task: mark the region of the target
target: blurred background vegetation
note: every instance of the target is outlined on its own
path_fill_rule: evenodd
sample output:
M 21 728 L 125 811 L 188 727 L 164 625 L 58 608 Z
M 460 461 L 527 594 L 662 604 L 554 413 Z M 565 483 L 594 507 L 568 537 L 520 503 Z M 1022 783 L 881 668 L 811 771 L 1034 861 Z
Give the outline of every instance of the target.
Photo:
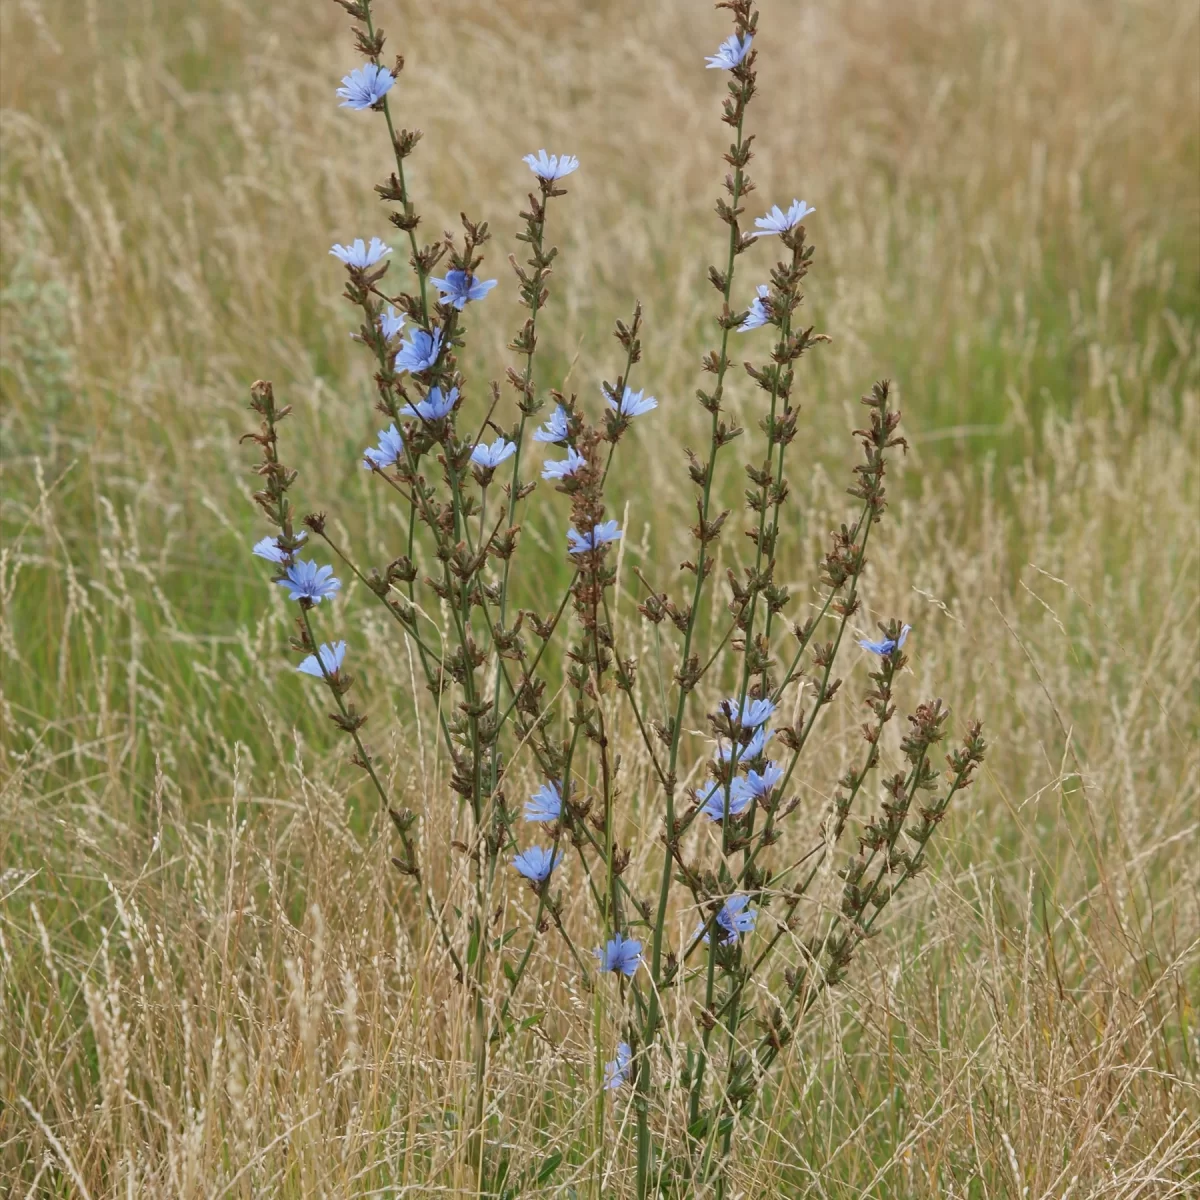
M 943 860 L 780 1087 L 789 1109 L 764 1120 L 744 1169 L 750 1195 L 810 1186 L 831 1195 L 1183 1195 L 1197 1177 L 1198 676 L 1197 413 L 1200 365 L 1200 14 L 1168 0 L 764 0 L 751 214 L 798 196 L 815 205 L 808 319 L 834 339 L 803 362 L 788 573 L 804 597 L 848 483 L 858 396 L 879 376 L 895 381 L 910 447 L 873 563 L 866 623 L 900 612 L 914 623 L 914 686 L 988 722 L 993 748 L 986 779 L 949 825 Z M 0 10 L 0 670 L 1 1176 L 55 1194 L 355 1193 L 386 1185 L 395 1126 L 432 1099 L 452 1113 L 457 1079 L 410 1072 L 431 1044 L 453 1059 L 457 1034 L 401 1000 L 412 980 L 356 984 L 403 1034 L 355 1032 L 376 1086 L 284 1073 L 258 1099 L 313 1089 L 303 1142 L 266 1117 L 231 1134 L 231 1032 L 214 994 L 248 974 L 243 1058 L 308 1054 L 289 962 L 312 967 L 314 905 L 328 939 L 365 959 L 397 933 L 386 842 L 323 714 L 321 697 L 293 675 L 285 604 L 247 548 L 264 530 L 250 501 L 248 385 L 262 376 L 296 412 L 285 431 L 301 505 L 323 510 L 368 563 L 397 553 L 395 509 L 357 466 L 380 424 L 329 244 L 388 231 L 372 187 L 390 168 L 380 123 L 339 109 L 332 91 L 356 61 L 341 9 L 316 0 L 15 0 Z M 600 380 L 620 370 L 611 324 L 641 299 L 648 323 L 641 377 L 661 406 L 623 445 L 615 480 L 632 564 L 684 558 L 691 492 L 678 446 L 702 442 L 697 363 L 713 337 L 716 294 L 704 277 L 723 240 L 712 207 L 723 171 L 718 79 L 702 65 L 726 30 L 703 0 L 378 0 L 378 19 L 407 63 L 393 96 L 400 121 L 424 130 L 410 179 L 429 239 L 467 215 L 491 223 L 494 295 L 471 315 L 466 369 L 478 407 L 521 317 L 506 259 L 530 178 L 519 157 L 540 147 L 579 154 L 583 166 L 550 219 L 558 260 L 537 383 L 577 391 L 597 410 Z M 352 587 L 337 609 L 338 632 L 373 652 L 360 692 L 399 781 L 421 807 L 438 803 L 439 772 L 419 751 L 407 662 Z M 229 928 L 234 882 L 292 919 L 210 959 L 215 928 Z M 442 1126 L 405 1142 L 404 1178 L 457 1180 Z M 134 900 L 150 947 L 161 929 L 193 932 L 161 952 L 172 995 L 133 999 L 146 973 Z M 510 1130 L 514 1146 L 573 1145 L 571 1103 Z M 544 488 L 531 504 L 525 537 L 557 547 L 566 513 Z M 812 792 L 831 786 L 857 721 L 847 705 Z M 115 1088 L 110 1033 L 125 1029 L 127 1066 Z M 723 482 L 729 506 L 741 503 L 737 469 Z M 652 843 L 654 812 L 631 814 Z M 752 387 L 736 398 L 754 429 Z M 133 1080 L 162 1054 L 154 1085 Z

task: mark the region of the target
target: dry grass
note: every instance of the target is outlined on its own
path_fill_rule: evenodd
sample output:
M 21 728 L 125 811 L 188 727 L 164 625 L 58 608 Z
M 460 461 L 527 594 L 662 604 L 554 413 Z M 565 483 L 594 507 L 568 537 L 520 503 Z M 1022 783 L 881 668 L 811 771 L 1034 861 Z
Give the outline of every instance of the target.
M 244 553 L 255 526 L 242 432 L 247 381 L 265 375 L 298 413 L 288 432 L 304 501 L 327 508 L 368 561 L 389 558 L 391 509 L 353 466 L 375 423 L 327 245 L 383 226 L 370 191 L 387 147 L 332 103 L 332 86 L 352 58 L 336 6 L 217 1 L 114 5 L 25 0 L 0 10 L 0 278 L 3 332 L 0 763 L 0 1186 L 17 1195 L 215 1197 L 455 1194 L 471 1186 L 462 1169 L 468 1004 L 387 863 L 390 841 L 311 694 L 287 666 L 285 609 Z M 805 598 L 827 530 L 843 519 L 852 402 L 876 374 L 896 377 L 913 446 L 867 578 L 871 617 L 905 611 L 917 628 L 905 700 L 944 695 L 958 722 L 984 717 L 993 751 L 978 785 L 946 824 L 937 861 L 809 1026 L 739 1144 L 733 1177 L 744 1195 L 1183 1198 L 1200 1187 L 1200 816 L 1197 436 L 1200 432 L 1200 34 L 1194 8 L 1166 1 L 766 1 L 757 172 L 762 201 L 799 194 L 818 206 L 812 318 L 836 340 L 807 370 L 807 474 L 797 476 L 792 582 Z M 432 230 L 454 223 L 460 207 L 489 220 L 506 250 L 525 182 L 517 157 L 540 144 L 577 150 L 586 167 L 555 217 L 561 250 L 545 384 L 567 372 L 585 395 L 615 369 L 609 326 L 641 296 L 650 320 L 645 369 L 675 443 L 694 436 L 690 397 L 713 303 L 702 276 L 720 235 L 710 215 L 721 147 L 712 76 L 696 68 L 723 28 L 704 3 L 446 2 L 428 14 L 401 0 L 379 3 L 405 57 L 404 118 L 427 131 L 414 182 Z M 625 1195 L 630 1160 L 617 1105 L 602 1145 L 592 1125 L 593 1020 L 558 945 L 545 938 L 527 1011 L 547 1014 L 492 1064 L 498 1131 L 518 1171 L 568 1152 L 545 1194 Z M 352 587 L 337 619 L 374 663 L 363 690 L 397 790 L 425 814 L 422 851 L 445 895 L 457 885 L 444 767 L 411 710 L 411 663 Z M 633 561 L 678 560 L 685 476 L 648 432 L 622 465 Z M 794 845 L 853 751 L 860 664 L 811 764 Z M 475 376 L 498 372 L 517 309 L 500 288 L 477 323 Z M 639 800 L 640 751 L 625 728 L 633 873 L 646 872 L 658 815 Z M 652 663 L 624 563 L 621 634 Z M 560 521 L 550 501 L 530 514 L 534 539 Z

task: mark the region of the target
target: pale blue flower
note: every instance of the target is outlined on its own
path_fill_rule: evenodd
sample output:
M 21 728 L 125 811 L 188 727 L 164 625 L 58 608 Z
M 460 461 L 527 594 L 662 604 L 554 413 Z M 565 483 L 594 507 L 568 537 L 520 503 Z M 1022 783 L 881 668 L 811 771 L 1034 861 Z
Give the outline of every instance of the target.
M 631 978 L 638 969 L 643 944 L 635 939 L 626 939 L 618 932 L 604 947 L 593 950 L 599 961 L 599 969 L 603 972 L 620 972 Z
M 544 463 L 542 475 L 543 479 L 562 479 L 572 476 L 579 470 L 587 465 L 587 460 L 572 447 L 568 447 L 566 460 L 549 460 Z
M 614 409 L 618 414 L 630 418 L 638 416 L 657 408 L 658 402 L 653 396 L 644 398 L 644 391 L 635 392 L 626 385 L 620 402 L 615 401 L 613 397 L 604 389 L 605 398 L 610 408 Z
M 581 534 L 572 527 L 567 531 L 569 554 L 580 554 L 595 550 L 622 537 L 622 533 L 616 520 L 608 520 L 596 526 L 590 531 Z
M 738 755 L 739 764 L 755 760 L 763 754 L 766 742 L 773 736 L 773 732 L 760 728 L 749 743 L 744 746 L 739 746 Z M 732 756 L 732 745 L 720 745 L 717 756 L 721 762 L 729 762 Z
M 533 440 L 538 442 L 559 443 L 566 441 L 569 435 L 568 420 L 568 412 L 559 404 L 552 415 L 543 426 L 536 430 L 533 435 Z
M 616 1059 L 606 1063 L 604 1069 L 605 1075 L 604 1090 L 612 1090 L 618 1088 L 627 1082 L 629 1070 L 632 1060 L 632 1052 L 628 1043 L 622 1041 L 618 1044 Z
M 725 790 L 721 784 L 713 782 L 699 796 L 702 801 L 701 811 L 714 822 L 724 821 L 726 807 Z M 731 817 L 740 816 L 747 808 L 752 797 L 745 789 L 743 780 L 735 779 L 729 790 L 728 810 Z
M 772 762 L 767 762 L 761 774 L 753 770 L 748 771 L 745 780 L 735 780 L 735 788 L 739 783 L 746 789 L 750 796 L 761 799 L 769 794 L 783 779 L 784 773 L 783 768 Z
M 380 432 L 378 436 L 378 446 L 364 450 L 363 467 L 368 470 L 376 468 L 382 469 L 397 462 L 404 452 L 402 438 L 394 423 L 388 429 Z
M 471 461 L 482 468 L 494 469 L 516 452 L 516 445 L 501 438 L 495 441 L 491 446 L 486 446 L 481 443 L 475 446 L 472 451 Z
M 287 561 L 292 557 L 291 553 L 284 551 L 280 546 L 276 537 L 265 537 L 255 544 L 252 549 L 253 554 L 274 563 L 281 564 Z M 306 532 L 301 531 L 294 536 L 297 541 L 303 542 L 307 536 Z
M 514 856 L 513 865 L 520 874 L 534 883 L 544 883 L 561 861 L 563 856 L 561 851 L 554 852 L 541 846 L 534 846 Z
M 364 269 L 374 265 L 393 250 L 377 237 L 372 237 L 368 246 L 361 237 L 357 239 L 348 247 L 336 243 L 329 253 L 349 267 Z
M 334 675 L 340 670 L 346 651 L 346 642 L 340 641 L 331 645 L 322 643 L 316 655 L 309 655 L 296 668 L 298 672 L 321 678 Z
M 911 626 L 904 624 L 898 639 L 883 638 L 879 640 L 861 639 L 858 644 L 863 648 L 880 656 L 885 656 L 901 648 L 904 644 Z
M 524 156 L 523 160 L 538 177 L 547 181 L 560 179 L 574 172 L 579 166 L 579 159 L 572 155 L 548 155 L 544 148 L 535 155 L 531 154 Z
M 389 341 L 398 335 L 405 325 L 405 317 L 401 314 L 395 312 L 390 303 L 384 312 L 380 313 L 379 324 L 384 339 Z
M 749 34 L 740 39 L 737 34 L 733 34 L 720 45 L 715 55 L 711 57 L 706 57 L 706 69 L 720 69 L 731 70 L 742 62 L 751 48 L 753 36 Z
M 468 302 L 483 299 L 497 284 L 497 280 L 479 281 L 466 271 L 454 269 L 448 272 L 445 278 L 431 278 L 430 281 L 441 294 L 441 303 L 451 303 L 460 312 Z
M 528 822 L 549 822 L 558 820 L 561 814 L 562 802 L 560 790 L 554 782 L 547 782 L 524 804 L 524 819 Z
M 756 924 L 757 910 L 749 907 L 749 897 L 742 894 L 735 894 L 727 899 L 717 918 L 717 924 L 727 931 L 726 944 L 736 941 L 740 935 L 754 931 Z
M 748 697 L 744 702 L 738 717 L 738 701 L 734 699 L 723 701 L 720 706 L 722 713 L 732 721 L 739 723 L 743 729 L 756 729 L 770 719 L 777 707 L 770 699 L 757 699 Z
M 427 370 L 435 365 L 440 354 L 443 336 L 441 329 L 435 329 L 432 333 L 419 329 L 414 331 L 410 339 L 402 343 L 394 362 L 394 369 L 397 374 L 407 371 L 416 374 Z
M 430 422 L 446 417 L 454 407 L 459 397 L 458 388 L 451 388 L 447 393 L 437 386 L 430 388 L 425 398 L 416 404 L 408 404 L 401 411 L 401 416 L 412 416 Z
M 290 589 L 290 599 L 294 601 L 307 600 L 315 604 L 337 592 L 341 586 L 341 582 L 333 576 L 333 568 L 327 565 L 318 567 L 317 563 L 307 560 L 297 560 L 288 567 L 285 578 L 277 581 L 282 586 Z
M 746 318 L 737 330 L 744 332 L 766 325 L 770 315 L 764 301 L 769 298 L 770 290 L 767 285 L 758 285 L 757 290 L 757 296 L 752 302 Z
M 343 87 L 337 89 L 336 94 L 344 100 L 341 106 L 359 110 L 369 109 L 383 97 L 394 84 L 395 80 L 389 70 L 369 62 L 342 78 Z
M 784 233 L 799 225 L 804 218 L 814 212 L 816 208 L 811 208 L 803 201 L 795 199 L 785 214 L 776 204 L 764 217 L 754 220 L 759 231 L 751 235 L 755 238 Z
M 716 924 L 726 934 L 721 940 L 727 945 L 735 943 L 742 934 L 752 932 L 756 926 L 757 910 L 749 907 L 749 897 L 743 894 L 735 894 L 726 900 L 716 918 Z M 703 941 L 708 945 L 710 938 L 706 930 L 707 922 L 702 921 L 693 934 L 693 939 L 704 931 Z

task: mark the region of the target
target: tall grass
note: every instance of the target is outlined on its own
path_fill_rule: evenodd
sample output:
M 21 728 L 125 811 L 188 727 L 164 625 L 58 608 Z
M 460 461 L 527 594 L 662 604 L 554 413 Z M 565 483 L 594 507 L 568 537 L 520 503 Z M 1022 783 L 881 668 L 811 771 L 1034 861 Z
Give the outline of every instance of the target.
M 353 58 L 337 8 L 229 1 L 112 5 L 27 1 L 0 9 L 1 466 L 0 1182 L 19 1195 L 350 1195 L 461 1190 L 470 1004 L 408 910 L 387 863 L 389 840 L 314 697 L 286 669 L 286 612 L 245 559 L 255 524 L 239 435 L 248 380 L 266 374 L 297 412 L 287 433 L 312 505 L 335 498 L 346 538 L 379 558 L 390 509 L 352 464 L 374 430 L 369 380 L 349 341 L 328 244 L 383 225 L 361 182 L 381 174 L 386 143 L 346 139 L 331 90 Z M 745 1195 L 1184 1196 L 1200 1185 L 1200 893 L 1197 449 L 1200 385 L 1200 30 L 1194 8 L 1159 2 L 859 0 L 763 3 L 780 57 L 764 58 L 757 180 L 763 197 L 800 179 L 820 218 L 811 318 L 835 336 L 799 395 L 812 477 L 795 492 L 795 580 L 807 579 L 842 508 L 847 413 L 876 371 L 895 378 L 913 447 L 896 488 L 888 539 L 871 553 L 871 596 L 881 613 L 910 613 L 913 688 L 939 688 L 958 718 L 984 716 L 994 752 L 970 799 L 950 816 L 935 868 L 804 1032 L 733 1164 Z M 498 240 L 517 227 L 528 139 L 580 153 L 590 177 L 564 208 L 553 342 L 573 380 L 597 381 L 609 366 L 609 319 L 640 297 L 660 334 L 643 364 L 676 438 L 700 440 L 688 398 L 706 333 L 716 133 L 700 62 L 722 27 L 704 4 L 447 3 L 430 11 L 396 0 L 381 19 L 409 62 L 401 86 L 433 145 L 453 126 L 460 154 L 417 158 L 415 185 L 435 231 L 480 197 Z M 491 1064 L 512 1181 L 564 1153 L 545 1194 L 628 1189 L 590 1129 L 588 1005 L 564 972 L 537 997 L 546 1016 Z M 414 670 L 364 605 L 348 605 L 355 640 L 379 658 L 365 688 L 395 790 L 424 815 L 422 857 L 457 873 L 442 762 L 407 714 Z M 682 559 L 686 545 L 665 532 L 690 501 L 648 432 L 619 469 L 629 538 L 641 554 Z M 858 718 L 848 705 L 806 784 L 817 812 L 851 756 Z M 480 355 L 499 360 L 519 310 L 500 288 L 475 326 Z M 660 814 L 634 805 L 626 842 L 650 850 Z M 641 637 L 627 572 L 616 618 Z M 551 537 L 551 516 L 534 502 L 526 534 Z M 622 729 L 622 753 L 638 772 L 637 739 Z

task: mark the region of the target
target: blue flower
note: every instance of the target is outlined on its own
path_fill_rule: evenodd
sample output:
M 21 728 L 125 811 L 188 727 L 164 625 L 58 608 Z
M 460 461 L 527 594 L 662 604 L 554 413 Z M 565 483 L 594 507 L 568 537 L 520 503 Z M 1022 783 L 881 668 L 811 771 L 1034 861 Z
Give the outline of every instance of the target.
M 534 883 L 544 883 L 563 858 L 562 851 L 554 852 L 543 847 L 534 846 L 514 856 L 513 865 L 520 874 Z
M 739 763 L 745 763 L 756 759 L 763 754 L 766 742 L 772 737 L 773 733 L 760 728 L 748 744 L 739 748 L 738 757 Z M 732 746 L 720 745 L 717 756 L 721 762 L 729 762 L 732 755 Z
M 753 39 L 753 35 L 746 35 L 741 39 L 734 33 L 720 45 L 715 56 L 706 57 L 706 69 L 720 69 L 731 70 L 743 61 L 750 49 Z
M 398 374 L 407 371 L 415 374 L 427 370 L 435 365 L 439 357 L 442 343 L 442 330 L 436 329 L 431 333 L 418 329 L 412 335 L 411 339 L 402 343 L 394 361 L 394 369 Z
M 516 445 L 501 438 L 495 441 L 491 446 L 486 446 L 481 443 L 475 446 L 471 455 L 471 461 L 478 466 L 490 469 L 494 469 L 516 452 Z
M 721 711 L 731 722 L 736 721 L 744 729 L 756 729 L 770 719 L 777 707 L 770 699 L 756 699 L 748 697 L 742 705 L 739 719 L 735 714 L 739 713 L 737 699 L 724 700 L 720 706 Z
M 329 252 L 349 267 L 364 269 L 374 265 L 392 251 L 379 237 L 372 237 L 369 246 L 359 237 L 348 247 L 336 243 Z
M 337 592 L 341 586 L 341 582 L 333 576 L 333 568 L 327 565 L 318 567 L 317 563 L 307 560 L 297 560 L 288 567 L 285 578 L 277 581 L 281 586 L 290 589 L 290 599 L 294 601 L 307 600 L 315 604 Z
M 381 99 L 392 87 L 395 80 L 389 71 L 373 63 L 369 62 L 342 78 L 343 87 L 337 89 L 336 94 L 343 99 L 342 107 L 347 107 L 358 110 L 369 109 Z
M 385 312 L 380 313 L 379 325 L 385 340 L 389 341 L 398 335 L 405 324 L 405 317 L 401 314 L 396 313 L 389 303 Z
M 430 388 L 425 398 L 415 404 L 408 404 L 401 411 L 401 415 L 415 417 L 428 423 L 446 417 L 454 407 L 459 397 L 458 388 L 451 388 L 447 393 L 437 386 Z
M 653 396 L 643 399 L 644 391 L 634 392 L 626 385 L 620 402 L 615 401 L 608 391 L 604 389 L 605 397 L 609 407 L 613 409 L 620 415 L 630 418 L 638 416 L 655 409 L 659 404 Z
M 523 160 L 538 177 L 547 181 L 560 179 L 574 172 L 579 166 L 579 159 L 572 155 L 548 155 L 544 148 L 535 155 L 531 154 L 524 156 Z
M 735 942 L 740 935 L 754 931 L 756 924 L 757 910 L 749 907 L 749 897 L 742 894 L 735 894 L 727 899 L 717 918 L 717 924 L 727 931 L 726 944 Z
M 747 316 L 742 324 L 738 326 L 738 330 L 744 332 L 763 326 L 768 322 L 770 315 L 764 301 L 768 299 L 771 289 L 766 285 L 758 285 L 757 290 L 757 296 L 752 302 Z
M 596 526 L 590 531 L 581 534 L 572 527 L 568 531 L 568 553 L 579 554 L 595 550 L 622 537 L 622 532 L 615 520 L 608 520 Z
M 701 811 L 714 822 L 722 822 L 725 817 L 725 790 L 721 784 L 714 782 L 698 797 L 703 800 Z M 744 782 L 741 778 L 734 780 L 729 791 L 729 815 L 733 817 L 740 816 L 747 808 L 752 795 L 745 789 Z
M 275 537 L 265 537 L 255 544 L 252 549 L 253 554 L 274 563 L 281 564 L 289 560 L 293 555 L 283 550 Z M 302 531 L 295 535 L 295 540 L 303 542 L 308 535 Z
M 566 441 L 569 435 L 567 411 L 559 404 L 552 415 L 543 426 L 536 430 L 533 435 L 533 440 L 538 442 L 559 443 Z
M 635 939 L 626 939 L 618 932 L 605 946 L 594 951 L 599 961 L 601 972 L 620 972 L 631 978 L 638 969 L 643 944 Z
M 460 312 L 468 302 L 482 299 L 497 285 L 497 280 L 479 281 L 467 272 L 457 269 L 449 271 L 444 279 L 431 278 L 430 282 L 442 293 L 441 303 L 450 303 Z
M 735 780 L 735 789 L 740 782 L 750 795 L 756 798 L 762 798 L 769 794 L 781 781 L 784 775 L 783 768 L 772 762 L 767 762 L 761 774 L 752 770 L 748 772 L 745 780 Z
M 543 479 L 562 479 L 572 476 L 580 469 L 587 465 L 587 460 L 572 447 L 568 447 L 566 460 L 549 460 L 544 463 L 542 475 Z
M 618 1044 L 616 1059 L 605 1064 L 605 1077 L 604 1090 L 614 1090 L 627 1082 L 629 1069 L 632 1061 L 632 1052 L 630 1046 L 623 1041 Z
M 331 645 L 323 644 L 319 647 L 317 655 L 309 655 L 296 668 L 298 672 L 321 678 L 334 675 L 340 670 L 346 651 L 346 642 L 340 641 Z
M 804 218 L 816 210 L 800 200 L 794 200 L 785 214 L 776 204 L 764 217 L 754 220 L 759 231 L 750 236 L 757 238 L 786 232 L 798 225 Z
M 381 469 L 391 465 L 398 461 L 403 453 L 403 441 L 394 423 L 389 428 L 378 434 L 378 448 L 369 448 L 364 451 L 363 464 L 364 469 Z
M 528 822 L 551 822 L 559 819 L 562 807 L 561 793 L 557 784 L 548 781 L 524 805 L 524 819 Z
M 881 656 L 886 656 L 899 649 L 903 646 L 911 627 L 905 623 L 897 640 L 886 638 L 875 641 L 868 639 L 860 639 L 859 644 L 862 648 Z
M 716 918 L 716 925 L 726 933 L 722 940 L 727 945 L 735 943 L 741 935 L 754 931 L 758 914 L 756 909 L 748 908 L 749 897 L 743 894 L 734 894 L 726 900 Z M 704 931 L 703 941 L 708 945 L 710 938 L 706 930 L 707 922 L 702 921 L 693 935 L 693 939 Z

